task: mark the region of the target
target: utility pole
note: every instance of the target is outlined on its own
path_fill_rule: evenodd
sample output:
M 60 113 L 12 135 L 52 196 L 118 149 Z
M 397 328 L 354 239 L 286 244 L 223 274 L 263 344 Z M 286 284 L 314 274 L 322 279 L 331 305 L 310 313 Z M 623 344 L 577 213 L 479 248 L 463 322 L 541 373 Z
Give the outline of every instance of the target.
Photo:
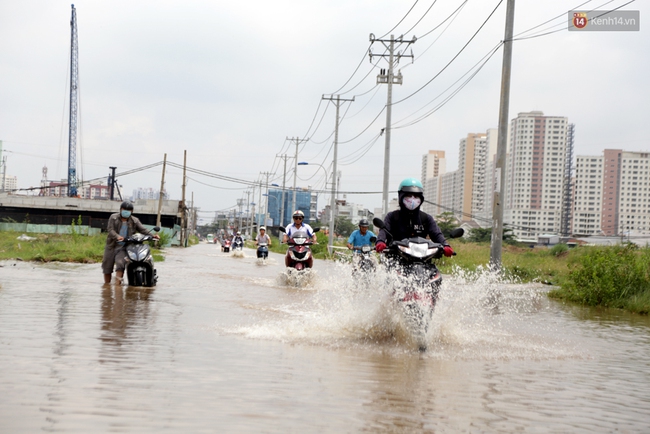
M 3 192 L 5 191 L 6 183 L 6 156 L 4 156 L 3 155 L 1 164 L 2 168 L 2 176 L 1 191 Z
M 374 54 L 369 50 L 370 63 L 373 57 L 388 57 L 388 70 L 382 69 L 377 77 L 377 84 L 387 84 L 386 125 L 384 130 L 385 138 L 384 168 L 382 198 L 382 211 L 385 216 L 388 211 L 388 199 L 390 156 L 391 123 L 392 105 L 392 85 L 397 84 L 401 85 L 404 81 L 400 70 L 397 75 L 394 75 L 394 68 L 402 57 L 414 59 L 413 53 L 408 55 L 403 53 L 404 50 L 398 51 L 395 55 L 395 48 L 399 49 L 404 44 L 409 45 L 415 43 L 416 40 L 415 35 L 411 41 L 404 41 L 402 36 L 396 39 L 391 34 L 390 39 L 376 39 L 374 34 L 370 33 L 370 43 L 381 42 L 388 51 L 388 54 Z
M 191 194 L 190 215 L 191 216 L 189 226 L 190 227 L 189 234 L 194 234 L 196 213 L 194 207 L 193 191 Z M 189 240 L 189 236 L 188 234 L 188 238 Z
M 508 120 L 511 70 L 514 15 L 515 0 L 507 0 L 507 6 L 504 42 L 500 104 L 497 149 L 495 172 L 495 189 L 493 195 L 493 219 L 490 256 L 490 264 L 493 269 L 501 270 L 502 264 L 502 248 L 504 203 L 505 195 L 505 175 Z
M 264 211 L 264 219 L 263 224 L 265 227 L 268 214 L 268 203 L 269 205 L 268 188 L 269 176 L 273 174 L 270 172 L 261 172 L 261 174 L 266 176 L 266 182 L 265 186 L 266 196 Z M 260 212 L 261 210 L 263 208 L 260 208 Z
M 161 225 L 161 213 L 162 203 L 164 196 L 164 182 L 166 167 L 166 163 L 167 155 L 165 152 L 164 156 L 162 174 L 161 181 L 161 185 L 159 195 L 159 202 L 158 206 L 157 215 L 156 226 L 160 227 Z
M 345 101 L 354 102 L 354 97 L 351 99 L 342 99 L 337 94 L 335 99 L 331 96 L 326 98 L 323 94 L 322 99 L 324 100 L 335 101 L 336 111 L 335 136 L 333 150 L 333 175 L 331 190 L 329 235 L 328 246 L 328 250 L 330 255 L 332 254 L 333 246 L 336 212 L 335 214 L 337 189 L 338 184 L 335 177 L 337 173 L 337 156 L 338 140 L 339 124 L 340 120 L 339 115 L 341 102 L 347 102 Z
M 280 219 L 279 224 L 284 227 L 285 225 L 284 221 L 285 209 L 285 199 L 286 177 L 286 169 L 287 159 L 288 157 L 285 153 L 283 156 L 284 162 L 283 179 L 281 199 L 280 215 Z
M 115 172 L 117 167 L 113 166 L 110 166 L 109 169 L 111 169 L 110 182 L 110 201 L 114 200 L 115 179 Z
M 250 197 L 251 191 L 247 189 L 246 194 L 247 194 L 246 207 L 247 216 L 246 221 L 247 219 L 246 226 L 246 230 L 245 234 L 248 236 L 250 235 L 252 238 L 252 229 L 250 225 L 249 226 L 250 216 Z
M 237 199 L 237 205 L 239 208 L 239 214 L 238 231 L 241 231 L 242 223 L 242 209 L 244 202 L 243 198 L 241 199 Z
M 259 185 L 259 197 L 257 214 L 258 212 L 257 224 L 258 232 L 259 234 L 259 228 L 261 225 L 260 221 L 259 216 L 261 213 L 260 212 L 262 209 L 261 205 L 262 199 L 262 185 L 261 180 L 260 178 Z
M 180 243 L 182 247 L 186 247 L 187 236 L 186 231 L 186 207 L 185 202 L 186 180 L 186 160 L 187 152 L 185 149 L 184 154 L 183 174 L 182 185 L 182 190 L 181 213 L 181 243 Z
M 293 138 L 288 138 L 287 136 L 287 140 L 295 141 L 296 149 L 295 153 L 294 170 L 293 190 L 292 205 L 291 212 L 294 212 L 296 209 L 296 192 L 297 176 L 298 154 L 298 147 L 300 143 L 308 141 L 310 139 L 301 139 L 297 137 Z

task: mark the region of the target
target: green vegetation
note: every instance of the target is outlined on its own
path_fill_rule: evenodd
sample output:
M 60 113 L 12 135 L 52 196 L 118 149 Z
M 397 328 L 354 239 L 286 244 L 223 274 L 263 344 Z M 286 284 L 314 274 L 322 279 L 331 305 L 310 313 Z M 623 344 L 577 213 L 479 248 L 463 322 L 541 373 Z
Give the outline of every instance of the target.
M 591 306 L 602 306 L 620 308 L 643 314 L 648 314 L 650 310 L 650 247 L 640 248 L 633 244 L 620 245 L 603 247 L 593 247 L 586 250 L 581 255 L 572 258 L 569 263 L 570 270 L 559 289 L 554 290 L 549 293 L 551 297 Z
M 0 232 L 0 260 L 16 259 L 25 261 L 54 262 L 97 263 L 101 263 L 106 240 L 106 234 L 89 236 L 83 235 L 73 229 L 72 234 L 27 234 L 34 240 L 20 240 L 21 232 Z M 159 249 L 152 248 L 153 257 L 155 261 L 163 261 L 164 257 Z
M 549 249 L 523 247 L 512 244 L 504 244 L 502 258 L 505 276 L 519 282 L 540 282 L 554 285 L 558 287 L 549 292 L 550 297 L 584 305 L 620 308 L 643 314 L 650 314 L 650 247 L 640 248 L 633 244 L 611 246 L 570 248 L 565 244 L 559 244 Z M 0 232 L 0 260 L 17 259 L 25 261 L 95 263 L 101 262 L 107 235 L 86 236 L 75 229 L 80 225 L 76 221 L 70 234 L 29 234 L 34 240 L 19 240 L 20 232 Z M 452 273 L 455 266 L 472 272 L 489 264 L 490 248 L 489 243 L 478 243 L 453 239 L 452 244 L 458 255 L 451 258 L 443 258 L 437 263 L 443 273 Z M 328 238 L 326 234 L 317 232 L 318 244 L 311 246 L 315 257 L 321 259 L 332 259 L 327 251 Z M 277 237 L 272 237 L 271 251 L 282 254 L 286 253 L 287 245 L 281 243 Z M 164 260 L 162 252 L 154 247 L 153 252 L 155 262 Z M 345 246 L 346 238 L 341 238 L 334 245 Z M 254 242 L 249 240 L 246 247 L 255 248 Z M 192 238 L 189 244 L 194 245 L 198 241 Z

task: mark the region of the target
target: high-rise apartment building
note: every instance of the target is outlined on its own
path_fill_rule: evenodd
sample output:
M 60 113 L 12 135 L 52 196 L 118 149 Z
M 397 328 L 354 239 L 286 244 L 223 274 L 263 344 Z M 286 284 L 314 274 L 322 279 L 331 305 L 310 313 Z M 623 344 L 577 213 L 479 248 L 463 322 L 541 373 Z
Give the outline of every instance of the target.
M 602 156 L 577 156 L 576 161 L 576 175 L 573 223 L 574 234 L 615 236 L 624 235 L 650 235 L 650 153 L 605 149 Z
M 547 233 L 559 233 L 562 211 L 562 197 L 565 178 L 565 163 L 567 148 L 567 136 L 568 118 L 558 116 L 544 116 L 541 110 L 518 114 L 517 118 L 512 120 L 510 126 L 506 168 L 506 188 L 504 212 L 504 222 L 512 225 L 514 235 L 521 238 L 532 237 Z
M 426 179 L 436 177 L 446 172 L 446 168 L 445 151 L 435 150 L 428 150 L 430 151 L 422 156 L 422 166 L 421 181 L 424 183 Z
M 446 166 L 445 151 L 435 150 L 429 150 L 428 154 L 423 154 L 422 158 L 421 181 L 423 185 L 425 198 L 428 202 L 440 204 L 439 184 L 440 176 L 446 172 Z M 420 208 L 425 212 L 432 215 L 440 214 L 439 207 L 426 202 Z

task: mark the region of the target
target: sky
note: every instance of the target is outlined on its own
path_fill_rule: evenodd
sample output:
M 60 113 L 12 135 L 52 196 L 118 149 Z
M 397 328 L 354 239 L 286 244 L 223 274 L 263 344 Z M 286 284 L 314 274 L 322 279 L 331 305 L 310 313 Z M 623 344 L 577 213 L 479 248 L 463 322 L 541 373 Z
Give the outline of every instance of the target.
M 506 1 L 492 0 L 389 1 L 385 0 L 251 0 L 244 2 L 216 0 L 81 0 L 76 2 L 79 45 L 79 117 L 77 177 L 86 180 L 107 177 L 111 165 L 120 173 L 136 170 L 169 159 L 164 184 L 172 199 L 181 199 L 183 157 L 186 150 L 189 171 L 186 192 L 206 222 L 218 211 L 235 207 L 238 198 L 258 202 L 258 191 L 250 197 L 251 184 L 260 180 L 282 185 L 285 153 L 287 157 L 286 186 L 293 186 L 296 143 L 288 139 L 300 138 L 298 161 L 310 164 L 298 166 L 296 186 L 319 189 L 319 210 L 330 202 L 325 173 L 331 173 L 336 111 L 334 103 L 322 98 L 335 95 L 355 101 L 340 104 L 338 163 L 340 195 L 371 210 L 381 204 L 384 166 L 387 85 L 376 85 L 376 77 L 388 63 L 383 57 L 367 55 L 387 53 L 380 41 L 370 42 L 371 33 L 377 39 L 403 36 L 403 41 L 416 41 L 398 48 L 405 55 L 398 64 L 404 84 L 393 86 L 389 188 L 393 197 L 402 178 L 421 175 L 421 156 L 431 150 L 445 150 L 448 171 L 458 168 L 458 142 L 470 133 L 479 133 L 498 126 L 502 49 L 496 49 L 504 36 Z M 509 119 L 521 112 L 540 110 L 546 115 L 565 116 L 576 125 L 575 155 L 600 155 L 605 148 L 650 151 L 647 128 L 650 105 L 650 39 L 642 21 L 639 32 L 576 32 L 567 30 L 567 11 L 610 10 L 640 11 L 641 22 L 650 11 L 647 1 L 516 0 Z M 0 138 L 3 144 L 7 175 L 17 175 L 19 189 L 40 185 L 44 165 L 51 180 L 67 179 L 70 30 L 71 3 L 57 0 L 0 1 Z M 117 178 L 126 196 L 137 187 L 160 189 L 162 165 Z M 225 181 L 225 176 L 242 182 Z

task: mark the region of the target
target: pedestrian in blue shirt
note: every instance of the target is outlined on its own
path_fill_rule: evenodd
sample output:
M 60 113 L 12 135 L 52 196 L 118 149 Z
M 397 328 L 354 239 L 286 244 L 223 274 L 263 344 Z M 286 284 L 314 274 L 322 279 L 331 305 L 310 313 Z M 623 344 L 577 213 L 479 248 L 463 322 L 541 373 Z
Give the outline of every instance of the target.
M 347 247 L 350 249 L 360 249 L 364 245 L 372 245 L 370 238 L 376 236 L 373 232 L 368 230 L 369 226 L 369 223 L 367 219 L 364 218 L 359 221 L 359 229 L 352 232 L 348 239 Z

